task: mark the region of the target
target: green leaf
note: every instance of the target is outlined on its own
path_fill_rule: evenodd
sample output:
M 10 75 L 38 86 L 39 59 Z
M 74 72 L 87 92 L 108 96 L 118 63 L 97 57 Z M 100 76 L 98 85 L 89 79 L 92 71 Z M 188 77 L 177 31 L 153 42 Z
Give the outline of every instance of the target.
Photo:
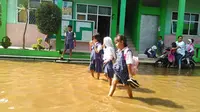
M 61 26 L 61 17 L 62 19 L 61 9 L 56 5 L 50 2 L 43 2 L 45 3 L 41 3 L 40 7 L 37 9 L 36 14 L 36 23 L 38 28 L 40 32 L 47 35 L 48 34 L 56 34 L 59 30 L 59 29 Z

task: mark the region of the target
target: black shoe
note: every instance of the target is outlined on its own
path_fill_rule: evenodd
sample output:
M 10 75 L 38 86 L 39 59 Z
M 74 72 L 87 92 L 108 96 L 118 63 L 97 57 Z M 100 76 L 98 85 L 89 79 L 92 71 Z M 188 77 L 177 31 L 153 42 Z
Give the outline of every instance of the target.
M 127 80 L 128 84 L 133 88 L 138 88 L 140 85 L 137 81 L 131 78 Z

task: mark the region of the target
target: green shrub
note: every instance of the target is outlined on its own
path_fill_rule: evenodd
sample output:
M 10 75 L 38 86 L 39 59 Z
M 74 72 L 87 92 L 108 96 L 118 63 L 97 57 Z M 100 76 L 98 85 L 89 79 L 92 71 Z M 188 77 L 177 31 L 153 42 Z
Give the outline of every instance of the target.
M 12 45 L 12 44 L 9 37 L 7 36 L 3 37 L 2 39 L 1 46 L 2 44 L 3 48 L 7 49 L 8 47 Z
M 38 38 L 37 40 L 37 44 L 33 44 L 32 47 L 34 50 L 42 50 L 46 48 L 42 45 L 42 38 Z
M 52 3 L 48 2 L 43 2 L 45 3 L 41 3 L 40 7 L 37 9 L 36 14 L 36 23 L 38 28 L 40 32 L 47 35 L 48 34 L 57 34 L 61 26 L 61 17 L 62 19 L 61 9 L 56 5 Z

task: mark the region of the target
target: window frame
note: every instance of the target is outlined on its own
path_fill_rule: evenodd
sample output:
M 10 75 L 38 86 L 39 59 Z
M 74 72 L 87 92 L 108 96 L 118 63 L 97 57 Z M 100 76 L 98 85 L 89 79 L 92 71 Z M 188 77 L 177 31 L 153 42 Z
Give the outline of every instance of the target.
M 77 18 L 79 13 L 80 14 L 85 14 L 86 16 L 86 20 L 84 21 L 90 21 L 92 20 L 88 20 L 88 15 L 96 15 L 97 17 L 96 23 L 94 24 L 94 25 L 95 27 L 93 28 L 97 27 L 96 28 L 95 30 L 99 31 L 98 30 L 98 23 L 99 19 L 98 21 L 98 16 L 105 16 L 110 17 L 110 34 L 111 36 L 111 31 L 112 17 L 112 6 L 104 5 L 89 4 L 83 3 L 76 3 L 76 10 L 75 8 L 76 12 L 76 17 L 75 15 L 76 18 L 75 19 L 79 20 Z M 107 7 L 111 8 L 111 10 L 110 15 L 103 14 L 99 14 L 99 7 Z M 77 8 L 79 8 L 77 6 L 79 5 L 86 5 L 86 13 L 81 13 L 77 12 Z M 96 6 L 97 8 L 97 14 L 92 13 L 88 13 L 88 6 Z M 96 26 L 95 26 L 95 25 L 96 24 Z
M 17 0 L 16 7 L 16 23 L 20 24 L 24 24 L 27 22 L 19 22 L 18 17 L 19 14 L 18 9 L 19 11 L 18 5 L 18 1 L 20 0 Z M 30 10 L 37 10 L 37 8 L 30 8 L 30 0 L 28 0 L 28 7 L 27 12 L 28 10 L 28 17 L 27 15 L 28 19 L 28 22 L 27 20 L 28 24 L 30 24 L 30 19 L 29 21 L 30 14 Z M 47 2 L 48 1 L 53 3 L 53 0 L 40 0 L 40 5 L 43 1 Z M 33 25 L 34 25 L 34 24 L 33 23 Z
M 185 36 L 196 36 L 200 35 L 200 13 L 185 12 L 184 15 L 185 17 L 185 14 L 189 14 L 190 16 L 190 20 L 189 21 L 184 19 L 184 23 L 186 22 L 190 22 L 189 23 L 188 33 L 186 34 L 182 34 Z M 190 33 L 190 29 L 191 23 L 197 23 L 198 24 L 197 33 L 196 35 L 191 35 Z M 176 20 L 173 19 L 173 13 L 177 13 L 178 14 L 178 11 L 172 11 L 171 14 L 171 34 L 174 34 L 175 36 L 176 33 L 173 28 L 173 22 L 177 22 L 178 25 L 178 20 Z M 191 15 L 198 15 L 199 19 L 198 17 L 198 21 L 192 21 L 191 19 Z M 177 19 L 178 19 L 178 15 L 177 15 Z

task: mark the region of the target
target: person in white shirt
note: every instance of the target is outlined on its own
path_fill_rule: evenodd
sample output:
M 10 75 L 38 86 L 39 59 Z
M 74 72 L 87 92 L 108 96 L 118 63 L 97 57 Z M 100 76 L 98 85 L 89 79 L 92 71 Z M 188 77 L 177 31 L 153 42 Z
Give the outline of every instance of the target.
M 181 61 L 182 59 L 185 55 L 186 49 L 185 51 L 186 47 L 184 40 L 183 42 L 183 38 L 184 37 L 180 36 L 178 37 L 178 41 L 176 41 L 177 46 L 176 51 L 177 49 L 176 54 L 176 60 L 178 64 L 179 68 L 180 70 L 181 68 Z
M 113 62 L 116 58 L 115 50 L 113 45 L 112 40 L 110 37 L 105 37 L 103 41 L 104 53 L 103 59 L 104 63 L 104 73 L 109 82 L 110 86 L 111 85 L 114 72 L 113 69 Z

